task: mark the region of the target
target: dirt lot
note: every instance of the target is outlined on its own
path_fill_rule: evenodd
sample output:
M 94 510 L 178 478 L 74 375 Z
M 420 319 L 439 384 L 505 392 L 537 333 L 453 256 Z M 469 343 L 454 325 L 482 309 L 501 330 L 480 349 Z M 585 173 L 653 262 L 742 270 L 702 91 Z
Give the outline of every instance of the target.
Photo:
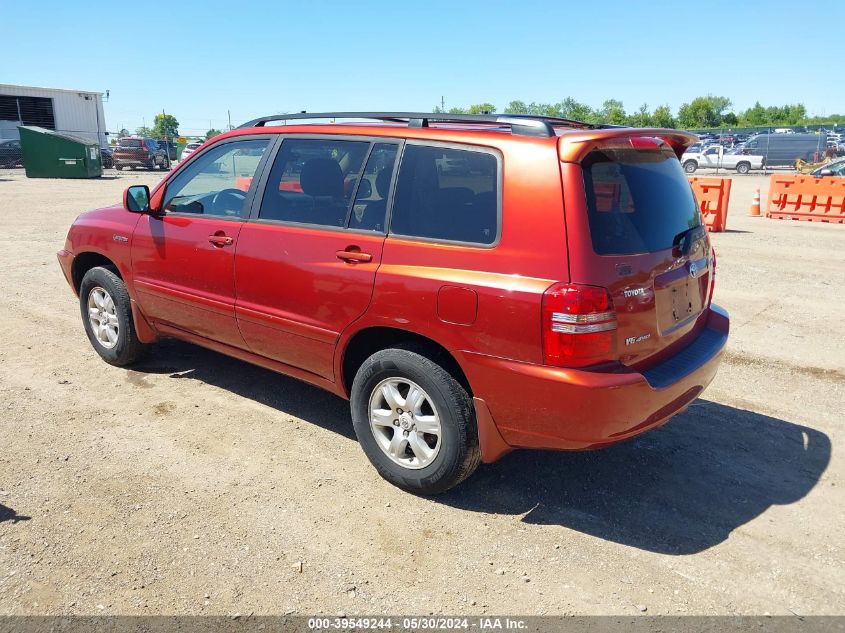
M 27 180 L 20 171 L 0 170 L 0 396 L 0 614 L 346 613 L 691 614 L 832 614 L 845 612 L 845 503 L 842 454 L 845 371 L 845 226 L 746 218 L 754 187 L 767 191 L 765 177 L 736 177 L 727 233 L 714 235 L 719 265 L 716 300 L 732 313 L 730 352 L 714 384 L 690 410 L 660 430 L 605 451 L 575 454 L 520 452 L 479 470 L 469 482 L 445 496 L 427 500 L 403 493 L 379 479 L 355 443 L 346 402 L 284 377 L 185 344 L 164 342 L 149 361 L 129 372 L 101 362 L 84 336 L 77 305 L 55 262 L 68 226 L 80 211 L 116 201 L 129 183 L 154 183 L 158 173 L 125 173 L 94 181 Z

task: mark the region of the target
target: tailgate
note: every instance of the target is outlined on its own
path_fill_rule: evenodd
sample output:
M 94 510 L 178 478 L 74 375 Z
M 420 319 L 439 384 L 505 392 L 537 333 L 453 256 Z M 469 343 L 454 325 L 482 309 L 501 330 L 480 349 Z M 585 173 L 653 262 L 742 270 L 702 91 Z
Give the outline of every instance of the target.
M 572 283 L 606 287 L 611 295 L 617 319 L 616 357 L 622 364 L 642 368 L 658 362 L 684 344 L 704 325 L 703 313 L 708 304 L 712 269 L 711 245 L 689 184 L 676 155 L 676 149 L 657 138 L 631 137 L 607 141 L 594 148 L 576 164 L 562 163 L 566 207 Z

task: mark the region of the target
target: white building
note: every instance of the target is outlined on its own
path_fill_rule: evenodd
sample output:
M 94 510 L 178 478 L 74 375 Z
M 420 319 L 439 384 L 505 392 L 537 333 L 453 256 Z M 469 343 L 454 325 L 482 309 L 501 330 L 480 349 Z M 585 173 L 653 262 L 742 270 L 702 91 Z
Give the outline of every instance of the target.
M 103 93 L 97 92 L 0 84 L 0 139 L 19 138 L 17 127 L 21 125 L 35 125 L 60 132 L 64 132 L 98 141 L 102 147 L 108 146 L 102 99 Z

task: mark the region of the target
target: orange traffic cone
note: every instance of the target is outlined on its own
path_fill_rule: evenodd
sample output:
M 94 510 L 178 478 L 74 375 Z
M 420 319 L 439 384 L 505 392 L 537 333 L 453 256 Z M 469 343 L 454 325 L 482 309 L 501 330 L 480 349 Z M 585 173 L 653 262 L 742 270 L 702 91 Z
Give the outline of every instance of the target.
M 757 217 L 761 216 L 760 195 L 760 191 L 758 187 L 755 192 L 750 210 L 749 215 L 753 217 Z

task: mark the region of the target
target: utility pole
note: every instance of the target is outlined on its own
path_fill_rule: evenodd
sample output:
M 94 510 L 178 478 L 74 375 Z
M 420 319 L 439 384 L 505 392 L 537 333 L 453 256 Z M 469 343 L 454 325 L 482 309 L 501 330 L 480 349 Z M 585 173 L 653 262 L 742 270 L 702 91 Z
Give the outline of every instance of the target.
M 230 110 L 227 110 L 228 120 L 228 128 L 230 132 L 233 128 L 231 122 L 231 114 Z
M 444 112 L 445 112 L 445 101 L 444 96 L 441 96 L 441 111 Z

